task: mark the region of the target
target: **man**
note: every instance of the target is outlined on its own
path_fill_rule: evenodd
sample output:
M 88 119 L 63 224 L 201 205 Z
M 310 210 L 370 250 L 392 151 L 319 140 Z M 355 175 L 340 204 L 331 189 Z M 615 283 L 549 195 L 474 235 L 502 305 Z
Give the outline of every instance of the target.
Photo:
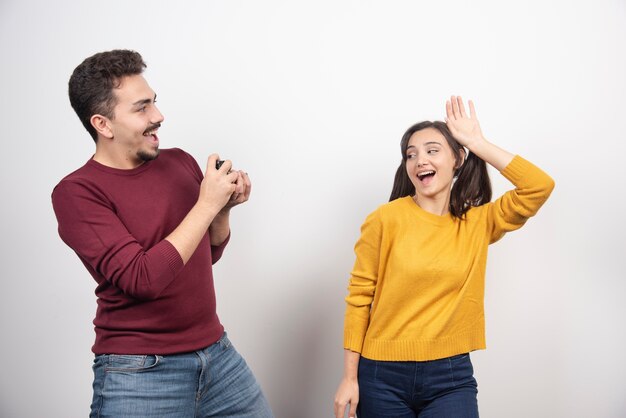
M 217 316 L 211 265 L 219 260 L 230 236 L 229 217 L 232 208 L 248 200 L 252 184 L 245 172 L 231 170 L 232 162 L 226 161 L 217 169 L 218 155 L 209 156 L 204 175 L 192 157 L 180 149 L 159 149 L 158 130 L 164 119 L 156 106 L 156 95 L 142 75 L 145 64 L 137 51 L 115 50 L 90 56 L 74 70 L 69 82 L 70 101 L 79 118 L 96 143 L 96 152 L 86 164 L 63 179 L 53 190 L 52 199 L 61 237 L 77 254 L 97 284 L 96 340 L 92 349 L 95 354 L 91 417 L 271 417 L 272 413 L 254 377 L 243 359 L 231 345 Z

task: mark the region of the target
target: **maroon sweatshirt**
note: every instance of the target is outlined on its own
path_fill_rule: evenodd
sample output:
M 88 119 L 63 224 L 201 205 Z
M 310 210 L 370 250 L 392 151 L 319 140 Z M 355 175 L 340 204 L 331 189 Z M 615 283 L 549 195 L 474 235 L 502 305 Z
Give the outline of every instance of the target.
M 203 174 L 192 156 L 179 149 L 164 149 L 157 158 L 131 170 L 114 169 L 90 160 L 82 167 L 64 178 L 55 188 L 52 194 L 52 201 L 58 222 L 59 234 L 65 243 L 74 250 L 96 282 L 97 310 L 94 322 L 96 338 L 92 351 L 97 354 L 171 354 L 193 351 L 207 346 L 217 341 L 224 331 L 216 312 L 216 304 L 212 271 L 212 265 L 220 258 L 228 239 L 218 247 L 211 246 L 208 231 L 186 265 L 175 248 L 165 238 L 177 227 L 197 201 Z

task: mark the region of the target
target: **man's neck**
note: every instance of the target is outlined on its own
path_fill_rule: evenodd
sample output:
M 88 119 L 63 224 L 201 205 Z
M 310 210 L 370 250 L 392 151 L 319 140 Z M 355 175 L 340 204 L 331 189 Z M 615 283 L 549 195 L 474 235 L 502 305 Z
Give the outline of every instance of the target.
M 96 146 L 96 151 L 92 159 L 97 162 L 105 166 L 118 169 L 130 170 L 138 167 L 146 161 L 137 158 L 136 156 L 132 159 L 130 155 L 122 155 L 118 153 L 112 152 L 101 147 Z

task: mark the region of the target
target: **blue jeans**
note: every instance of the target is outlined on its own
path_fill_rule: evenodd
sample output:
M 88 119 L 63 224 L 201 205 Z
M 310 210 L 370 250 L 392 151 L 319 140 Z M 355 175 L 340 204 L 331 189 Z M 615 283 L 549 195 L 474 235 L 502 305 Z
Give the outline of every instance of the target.
M 457 356 L 432 361 L 406 362 L 376 361 L 361 357 L 358 370 L 359 394 L 359 403 L 357 407 L 357 418 L 478 418 L 477 387 L 469 354 L 462 354 Z
M 193 352 L 174 355 L 117 355 L 109 354 L 97 355 L 94 361 L 93 398 L 90 417 L 147 418 L 243 417 L 256 418 L 273 417 L 271 410 L 250 369 L 225 335 L 219 341 L 204 349 Z

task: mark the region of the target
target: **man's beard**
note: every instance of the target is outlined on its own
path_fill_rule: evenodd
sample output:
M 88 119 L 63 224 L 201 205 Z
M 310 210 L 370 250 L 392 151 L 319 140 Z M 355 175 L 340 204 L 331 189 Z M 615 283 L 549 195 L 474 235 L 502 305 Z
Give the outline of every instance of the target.
M 137 153 L 137 157 L 144 162 L 151 161 L 157 158 L 159 154 L 160 150 L 161 149 L 157 149 L 155 150 L 150 152 L 143 150 L 138 151 Z

